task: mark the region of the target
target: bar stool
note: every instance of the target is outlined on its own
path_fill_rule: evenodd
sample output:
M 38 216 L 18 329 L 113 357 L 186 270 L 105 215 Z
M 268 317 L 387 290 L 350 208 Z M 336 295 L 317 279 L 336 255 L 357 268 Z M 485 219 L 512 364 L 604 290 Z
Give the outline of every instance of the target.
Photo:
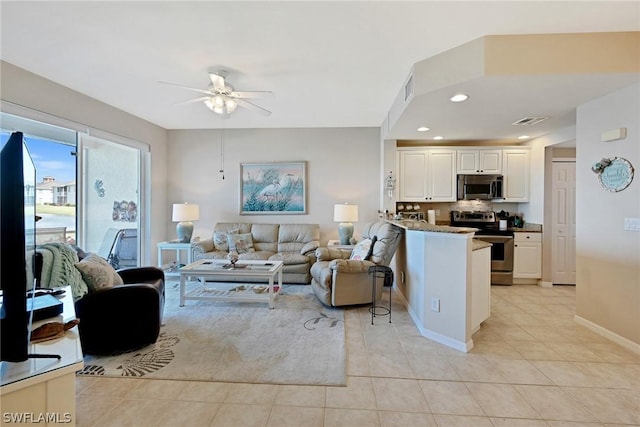
M 374 317 L 379 316 L 389 316 L 389 323 L 391 323 L 391 288 L 389 292 L 389 304 L 388 308 L 383 306 L 376 305 L 376 301 L 377 279 L 383 279 L 383 286 L 391 286 L 393 282 L 393 272 L 391 268 L 386 266 L 375 265 L 368 268 L 368 274 L 372 276 L 372 304 L 369 310 L 371 313 L 371 324 L 374 325 Z

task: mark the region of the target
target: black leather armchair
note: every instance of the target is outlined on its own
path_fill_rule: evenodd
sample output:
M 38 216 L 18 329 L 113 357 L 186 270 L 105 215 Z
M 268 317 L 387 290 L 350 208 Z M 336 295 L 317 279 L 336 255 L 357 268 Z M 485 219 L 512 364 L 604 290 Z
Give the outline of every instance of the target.
M 163 313 L 165 298 L 165 280 L 163 270 L 153 267 L 135 267 L 117 270 L 125 284 L 91 292 L 75 302 L 76 317 L 81 320 L 78 326 L 84 354 L 114 354 L 138 349 L 155 342 L 159 334 Z

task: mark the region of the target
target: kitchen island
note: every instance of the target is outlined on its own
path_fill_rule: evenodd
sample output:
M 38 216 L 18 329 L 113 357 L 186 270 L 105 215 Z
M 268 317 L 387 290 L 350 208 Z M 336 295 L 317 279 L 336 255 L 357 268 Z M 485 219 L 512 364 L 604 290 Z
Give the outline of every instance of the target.
M 392 224 L 406 230 L 395 257 L 396 288 L 401 298 L 403 298 L 409 313 L 420 332 L 425 337 L 463 352 L 469 352 L 473 347 L 472 334 L 479 329 L 480 323 L 489 316 L 490 306 L 490 245 L 474 240 L 475 228 L 432 225 L 424 222 L 407 220 L 398 221 L 387 220 Z

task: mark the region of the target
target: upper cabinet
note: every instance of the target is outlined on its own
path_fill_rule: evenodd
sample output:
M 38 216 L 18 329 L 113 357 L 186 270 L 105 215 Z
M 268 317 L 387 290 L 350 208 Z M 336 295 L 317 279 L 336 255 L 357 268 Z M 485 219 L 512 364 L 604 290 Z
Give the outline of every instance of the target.
M 418 150 L 399 150 L 399 201 L 422 202 L 447 202 L 456 200 L 456 151 L 449 149 L 422 149 Z
M 451 202 L 457 200 L 456 178 L 458 174 L 498 174 L 504 177 L 503 202 L 529 202 L 529 175 L 530 171 L 529 162 L 530 152 L 528 148 L 519 148 L 515 147 L 486 149 L 467 148 L 459 149 L 448 148 L 412 147 L 400 147 L 398 151 L 399 183 L 398 181 L 399 196 L 398 201 L 405 202 Z
M 476 150 L 478 149 L 463 149 L 461 150 L 457 150 L 457 174 L 502 174 L 502 150 L 498 149 Z
M 528 149 L 512 148 L 503 150 L 504 199 L 505 202 L 529 202 L 529 177 L 530 173 L 529 164 L 529 155 L 530 153 Z

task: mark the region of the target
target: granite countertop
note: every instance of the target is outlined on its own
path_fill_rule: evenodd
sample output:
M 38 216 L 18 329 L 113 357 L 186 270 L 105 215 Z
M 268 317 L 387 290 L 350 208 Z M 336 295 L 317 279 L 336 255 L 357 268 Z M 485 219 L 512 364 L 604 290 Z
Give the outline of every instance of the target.
M 438 232 L 458 234 L 474 233 L 478 230 L 477 228 L 465 227 L 456 227 L 443 224 L 437 225 L 439 224 L 434 225 L 430 224 L 425 221 L 409 220 L 384 220 L 387 222 L 407 230 L 419 231 Z M 542 224 L 526 223 L 521 227 L 509 227 L 507 230 L 514 232 L 542 232 Z
M 486 248 L 492 246 L 492 244 L 488 242 L 477 239 L 474 238 L 472 241 L 472 249 L 473 251 Z
M 459 234 L 473 233 L 478 230 L 477 228 L 461 227 L 455 227 L 447 225 L 433 225 L 426 222 L 413 220 L 384 220 L 389 223 L 405 229 L 406 230 L 418 231 L 437 232 Z
M 522 228 L 515 227 L 511 227 L 507 230 L 510 230 L 514 232 L 542 232 L 542 224 L 528 223 L 525 222 Z

